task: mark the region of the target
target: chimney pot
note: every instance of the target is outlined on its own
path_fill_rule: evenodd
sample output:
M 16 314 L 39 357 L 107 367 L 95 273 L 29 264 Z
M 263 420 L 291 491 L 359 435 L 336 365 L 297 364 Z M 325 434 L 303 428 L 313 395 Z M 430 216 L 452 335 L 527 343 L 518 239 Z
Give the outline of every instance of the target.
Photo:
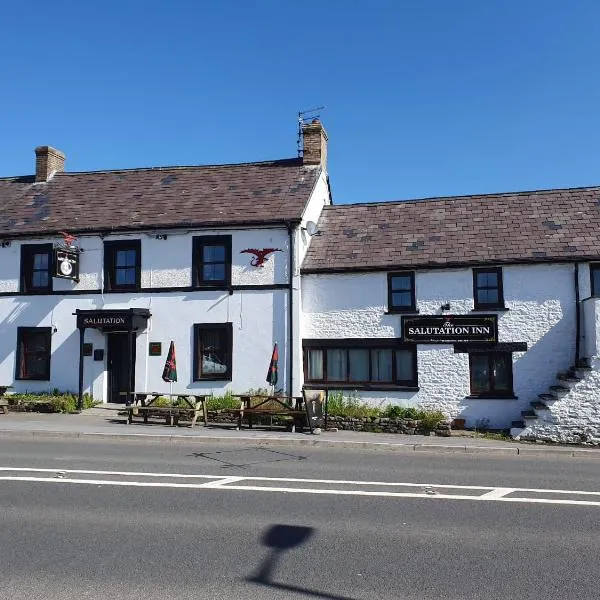
M 302 125 L 303 139 L 303 165 L 321 165 L 324 171 L 327 171 L 327 156 L 328 136 L 326 131 L 321 123 L 318 119 L 314 119 L 311 123 Z
M 36 160 L 36 168 L 35 181 L 36 183 L 49 181 L 56 172 L 63 172 L 65 164 L 65 156 L 61 151 L 49 146 L 40 146 L 35 148 Z

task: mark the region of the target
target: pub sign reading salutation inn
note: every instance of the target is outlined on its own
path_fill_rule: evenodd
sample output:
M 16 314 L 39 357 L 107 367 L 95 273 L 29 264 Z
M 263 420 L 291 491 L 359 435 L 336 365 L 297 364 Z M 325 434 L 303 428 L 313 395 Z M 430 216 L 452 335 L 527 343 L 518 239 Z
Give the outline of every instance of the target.
M 497 315 L 478 315 L 474 316 L 466 315 L 433 315 L 429 316 L 402 316 L 402 339 L 406 342 L 439 344 L 461 342 L 497 342 L 498 336 Z

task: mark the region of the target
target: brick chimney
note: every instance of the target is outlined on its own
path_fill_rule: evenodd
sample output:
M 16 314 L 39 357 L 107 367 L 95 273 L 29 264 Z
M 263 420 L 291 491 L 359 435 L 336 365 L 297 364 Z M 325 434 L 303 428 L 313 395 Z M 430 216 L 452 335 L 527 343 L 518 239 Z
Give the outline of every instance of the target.
M 61 151 L 49 146 L 40 146 L 35 148 L 36 160 L 36 167 L 35 182 L 46 182 L 50 180 L 56 172 L 64 172 L 65 156 Z
M 311 123 L 302 125 L 303 139 L 303 164 L 308 165 L 322 165 L 323 170 L 327 172 L 327 147 L 328 137 L 326 131 L 318 119 L 314 119 Z

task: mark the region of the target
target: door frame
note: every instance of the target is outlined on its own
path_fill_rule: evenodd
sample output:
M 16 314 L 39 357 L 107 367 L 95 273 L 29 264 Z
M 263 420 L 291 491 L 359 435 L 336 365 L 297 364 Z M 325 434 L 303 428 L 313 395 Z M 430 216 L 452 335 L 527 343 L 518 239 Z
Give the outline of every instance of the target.
M 128 332 L 106 332 L 107 340 L 106 344 L 107 352 L 106 362 L 107 378 L 107 403 L 113 403 L 125 404 L 130 400 L 131 396 L 135 389 L 135 374 L 136 352 L 136 335 L 133 330 Z M 129 397 L 127 396 L 118 396 L 117 401 L 113 397 L 113 367 L 112 352 L 118 348 L 112 347 L 111 340 L 111 336 L 118 336 L 124 339 L 121 347 L 128 349 L 128 360 L 123 359 L 117 362 L 119 368 L 123 368 L 126 363 L 125 373 L 122 374 L 125 380 L 128 380 L 128 389 L 119 391 L 126 391 L 130 393 Z

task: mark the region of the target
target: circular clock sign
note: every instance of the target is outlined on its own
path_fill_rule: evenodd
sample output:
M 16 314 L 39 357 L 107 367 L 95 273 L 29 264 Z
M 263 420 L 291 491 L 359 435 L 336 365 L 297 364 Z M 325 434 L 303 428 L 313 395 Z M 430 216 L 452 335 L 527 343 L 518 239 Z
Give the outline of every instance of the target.
M 59 268 L 60 268 L 61 273 L 65 275 L 71 275 L 73 268 L 69 260 L 63 260 L 60 264 Z
M 54 271 L 54 277 L 65 278 L 78 281 L 79 267 L 79 255 L 77 252 L 67 251 L 60 249 L 55 249 L 55 258 L 54 262 L 55 266 Z

